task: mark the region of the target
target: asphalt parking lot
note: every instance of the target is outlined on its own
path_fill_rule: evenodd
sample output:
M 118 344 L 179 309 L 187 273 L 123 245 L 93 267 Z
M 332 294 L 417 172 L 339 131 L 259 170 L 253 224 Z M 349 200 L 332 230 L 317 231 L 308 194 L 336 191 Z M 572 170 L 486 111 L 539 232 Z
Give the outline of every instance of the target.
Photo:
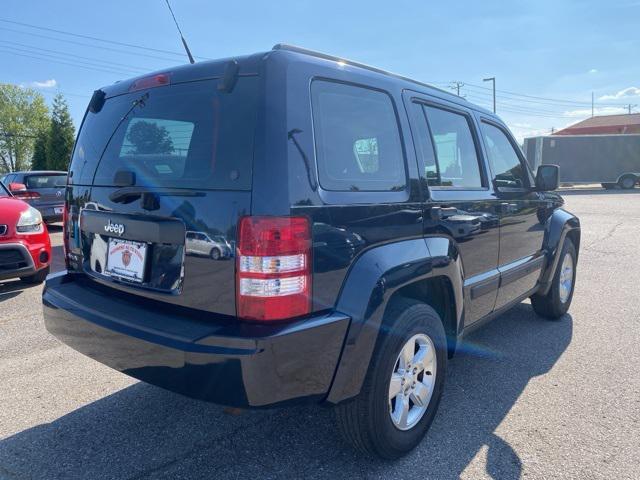
M 431 431 L 418 449 L 402 460 L 390 464 L 359 457 L 343 444 L 334 427 L 331 409 L 312 407 L 228 413 L 221 407 L 185 398 L 133 380 L 92 361 L 55 340 L 44 329 L 40 304 L 41 286 L 28 287 L 17 281 L 0 282 L 0 479 L 290 478 L 498 478 L 640 479 L 640 191 L 629 192 L 618 191 L 568 192 L 566 208 L 580 216 L 583 229 L 576 292 L 570 313 L 556 323 L 537 318 L 528 303 L 521 304 L 468 338 L 461 354 L 450 362 L 445 394 Z M 55 267 L 60 268 L 61 230 L 53 227 Z

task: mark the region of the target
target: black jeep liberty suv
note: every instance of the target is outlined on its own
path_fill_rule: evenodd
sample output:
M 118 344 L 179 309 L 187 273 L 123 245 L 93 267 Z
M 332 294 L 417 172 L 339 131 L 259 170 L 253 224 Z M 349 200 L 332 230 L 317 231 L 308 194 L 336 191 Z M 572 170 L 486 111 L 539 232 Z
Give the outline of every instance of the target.
M 111 85 L 94 92 L 79 132 L 69 172 L 64 215 L 65 271 L 49 276 L 42 296 L 47 330 L 72 348 L 125 374 L 188 396 L 235 407 L 259 407 L 298 402 L 320 402 L 335 406 L 338 428 L 358 450 L 386 458 L 397 458 L 419 444 L 433 420 L 443 390 L 447 364 L 466 333 L 528 297 L 539 315 L 556 320 L 567 311 L 572 299 L 580 241 L 579 220 L 562 208 L 556 165 L 542 165 L 534 176 L 509 130 L 497 116 L 439 89 L 364 65 L 286 45 L 278 45 L 266 53 L 184 66 Z M 213 244 L 228 246 L 229 255 L 215 255 Z

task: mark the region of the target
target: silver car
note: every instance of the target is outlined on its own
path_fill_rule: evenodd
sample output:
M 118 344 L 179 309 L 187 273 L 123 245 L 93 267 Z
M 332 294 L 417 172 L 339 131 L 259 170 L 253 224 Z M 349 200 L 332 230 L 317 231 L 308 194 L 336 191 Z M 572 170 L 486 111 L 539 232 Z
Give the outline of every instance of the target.
M 186 254 L 205 255 L 215 260 L 231 257 L 231 247 L 227 240 L 222 235 L 209 236 L 207 233 L 194 231 L 186 231 Z
M 65 190 L 67 179 L 67 173 L 59 171 L 22 171 L 7 173 L 0 179 L 16 198 L 17 197 L 39 210 L 45 222 L 50 223 L 58 222 L 62 221 L 65 201 Z

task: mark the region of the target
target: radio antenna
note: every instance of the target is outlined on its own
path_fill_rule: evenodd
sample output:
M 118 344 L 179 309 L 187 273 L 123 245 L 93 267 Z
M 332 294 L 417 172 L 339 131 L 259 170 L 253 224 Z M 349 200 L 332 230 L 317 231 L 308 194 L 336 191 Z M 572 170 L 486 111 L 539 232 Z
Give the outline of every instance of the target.
M 191 64 L 195 63 L 194 59 L 192 55 L 178 23 L 173 11 L 169 2 L 169 0 L 165 0 L 172 17 L 179 33 L 181 38 L 182 43 L 184 47 L 188 57 Z

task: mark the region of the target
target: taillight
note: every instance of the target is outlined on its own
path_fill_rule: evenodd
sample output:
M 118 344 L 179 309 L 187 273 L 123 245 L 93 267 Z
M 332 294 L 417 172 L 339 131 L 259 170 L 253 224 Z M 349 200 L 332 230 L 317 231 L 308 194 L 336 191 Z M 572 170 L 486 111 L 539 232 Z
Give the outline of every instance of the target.
M 69 203 L 65 201 L 63 212 L 63 249 L 65 264 L 66 269 L 69 270 L 70 267 L 69 262 L 69 236 L 70 232 L 69 217 L 69 213 L 68 209 L 69 207 Z
M 129 89 L 129 92 L 132 92 L 140 90 L 162 86 L 170 84 L 170 74 L 166 73 L 162 73 L 147 77 L 140 78 L 133 83 Z
M 311 304 L 311 232 L 309 220 L 305 217 L 264 217 L 248 216 L 241 219 L 239 226 L 236 270 L 237 282 L 236 286 L 237 310 L 239 318 L 261 321 L 279 320 L 301 316 L 310 312 Z
M 29 191 L 16 191 L 18 192 L 13 192 L 13 195 L 17 198 L 21 199 L 22 200 L 33 200 L 38 199 L 42 196 L 37 192 Z

